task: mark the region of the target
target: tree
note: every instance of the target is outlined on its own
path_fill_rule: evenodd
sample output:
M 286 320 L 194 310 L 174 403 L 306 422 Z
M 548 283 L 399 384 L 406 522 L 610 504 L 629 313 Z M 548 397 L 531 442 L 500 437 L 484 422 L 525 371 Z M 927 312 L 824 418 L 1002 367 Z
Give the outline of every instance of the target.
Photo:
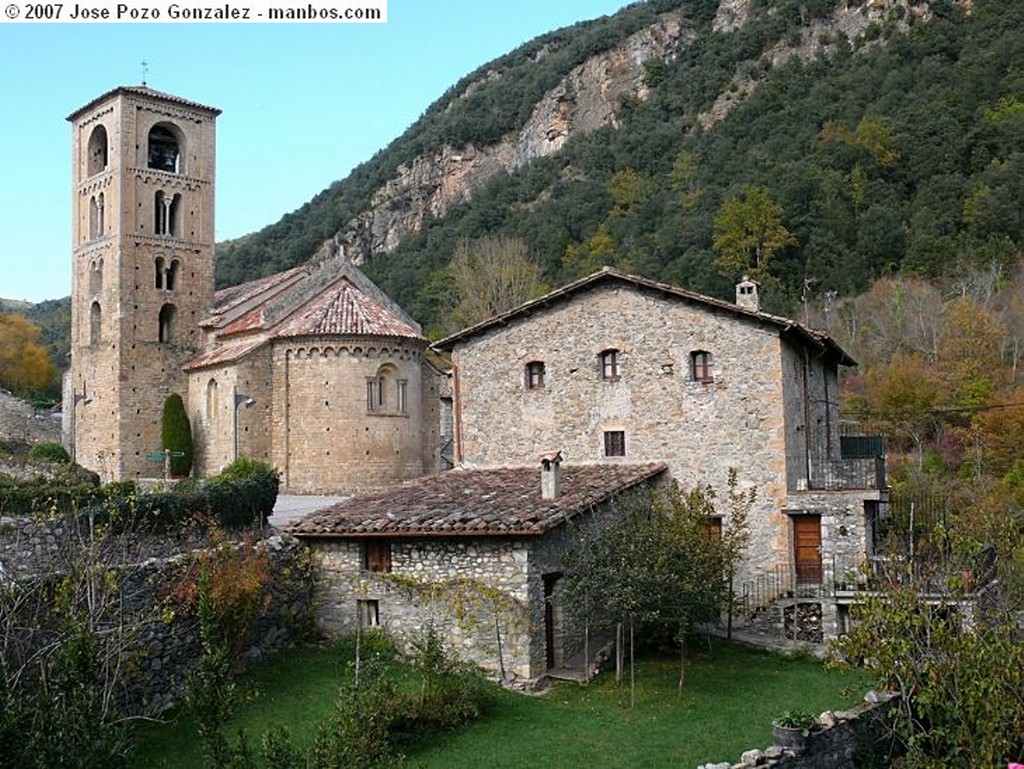
M 56 370 L 44 346 L 39 343 L 40 329 L 21 315 L 13 314 L 0 314 L 0 384 L 11 391 L 23 395 L 43 390 L 53 385 Z
M 702 485 L 685 492 L 676 484 L 651 496 L 639 494 L 620 499 L 608 524 L 596 530 L 582 530 L 575 548 L 566 558 L 564 595 L 567 611 L 585 625 L 599 630 L 627 621 L 632 639 L 635 624 L 645 632 L 665 634 L 678 644 L 680 652 L 679 692 L 684 687 L 686 636 L 696 623 L 717 618 L 728 603 L 728 581 L 735 563 L 746 546 L 747 514 L 755 498 L 754 492 L 739 492 L 734 471 L 730 471 L 728 519 L 720 537 L 713 524 L 717 517 L 714 488 Z
M 193 458 L 194 447 L 190 423 L 181 396 L 176 393 L 171 393 L 164 402 L 162 421 L 162 448 L 166 451 L 171 451 L 171 476 L 176 477 L 187 477 L 191 470 Z
M 499 236 L 459 241 L 448 269 L 454 306 L 443 325 L 450 332 L 482 321 L 513 308 L 544 293 L 548 289 L 541 279 L 540 266 L 529 254 L 522 239 Z
M 880 594 L 866 597 L 854 609 L 855 625 L 833 645 L 833 663 L 843 668 L 861 664 L 876 680 L 877 687 L 895 690 L 901 695 L 900 709 L 892 727 L 907 752 L 893 766 L 910 769 L 940 766 L 950 769 L 1003 766 L 1024 758 L 1024 649 L 1015 637 L 1017 624 L 1009 612 L 977 608 L 969 620 L 959 612 L 965 606 L 954 597 L 940 602 L 927 597 L 926 584 L 906 571 L 894 575 L 892 585 Z
M 717 255 L 715 265 L 723 276 L 733 279 L 743 274 L 763 283 L 775 281 L 771 274 L 776 254 L 783 249 L 797 244 L 797 239 L 782 223 L 782 207 L 774 202 L 766 189 L 747 185 L 740 192 L 727 198 L 721 207 L 714 221 L 713 249 Z

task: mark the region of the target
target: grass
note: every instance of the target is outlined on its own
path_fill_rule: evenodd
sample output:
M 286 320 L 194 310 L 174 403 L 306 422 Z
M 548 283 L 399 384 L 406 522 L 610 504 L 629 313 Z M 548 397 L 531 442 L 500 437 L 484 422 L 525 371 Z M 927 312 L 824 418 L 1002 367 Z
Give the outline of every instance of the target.
M 589 685 L 557 684 L 542 695 L 532 697 L 500 690 L 491 714 L 456 733 L 444 734 L 404 747 L 409 766 L 474 768 L 513 767 L 631 767 L 696 766 L 705 762 L 738 761 L 741 751 L 771 744 L 771 719 L 782 711 L 796 708 L 814 713 L 848 707 L 860 700 L 867 683 L 858 677 L 825 671 L 815 659 L 793 658 L 731 644 L 715 643 L 700 648 L 689 662 L 684 695 L 676 697 L 677 660 L 648 657 L 638 663 L 636 674 L 636 708 L 629 709 L 629 687 L 616 688 L 611 674 L 604 674 Z M 287 724 L 298 744 L 307 744 L 314 734 L 317 721 L 330 710 L 344 661 L 338 652 L 306 649 L 287 653 L 254 669 L 245 682 L 246 698 L 229 733 L 243 726 L 257 745 L 260 733 L 274 724 Z M 137 767 L 193 768 L 204 766 L 193 723 L 182 713 L 165 725 L 143 727 L 137 734 Z

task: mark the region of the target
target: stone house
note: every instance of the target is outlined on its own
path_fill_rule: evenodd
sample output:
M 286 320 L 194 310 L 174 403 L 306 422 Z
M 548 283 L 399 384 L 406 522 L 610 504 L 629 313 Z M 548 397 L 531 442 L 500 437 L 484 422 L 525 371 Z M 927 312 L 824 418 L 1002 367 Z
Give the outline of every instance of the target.
M 684 488 L 707 484 L 724 494 L 730 469 L 736 470 L 740 487 L 757 489 L 757 500 L 750 516 L 751 542 L 736 578 L 736 589 L 752 612 L 790 596 L 789 616 L 799 611 L 806 627 L 799 634 L 814 640 L 840 633 L 846 621 L 845 606 L 820 588 L 857 567 L 873 550 L 875 524 L 888 496 L 879 444 L 842 435 L 838 406 L 838 368 L 855 363 L 828 335 L 760 310 L 758 283 L 745 279 L 739 283 L 734 304 L 607 268 L 435 343 L 452 357 L 454 457 L 458 466 L 481 469 L 527 463 L 545 451 L 559 449 L 567 463 L 612 466 L 660 461 Z M 811 606 L 797 606 L 803 593 L 815 596 Z
M 328 259 L 220 291 L 214 292 L 215 122 L 220 110 L 141 86 L 115 88 L 91 101 L 68 118 L 73 127 L 73 254 L 71 364 L 64 386 L 65 441 L 76 460 L 108 480 L 161 476 L 161 417 L 164 399 L 177 392 L 186 404 L 196 443 L 195 473 L 212 474 L 240 455 L 266 460 L 281 469 L 283 491 L 349 493 L 377 488 L 443 468 L 440 391 L 447 380 L 429 360 L 420 327 L 352 266 L 339 259 Z
M 349 499 L 288 525 L 285 530 L 309 544 L 318 553 L 320 582 L 319 615 L 323 628 L 332 633 L 352 632 L 359 626 L 380 627 L 406 642 L 430 624 L 441 630 L 461 656 L 510 677 L 534 678 L 563 665 L 583 646 L 584 633 L 563 616 L 557 597 L 563 557 L 571 545 L 575 526 L 595 526 L 613 512 L 615 498 L 630 490 L 647 489 L 665 475 L 664 463 L 561 466 L 558 454 L 545 456 L 541 467 L 505 467 L 473 470 L 457 469 L 413 480 L 385 490 Z

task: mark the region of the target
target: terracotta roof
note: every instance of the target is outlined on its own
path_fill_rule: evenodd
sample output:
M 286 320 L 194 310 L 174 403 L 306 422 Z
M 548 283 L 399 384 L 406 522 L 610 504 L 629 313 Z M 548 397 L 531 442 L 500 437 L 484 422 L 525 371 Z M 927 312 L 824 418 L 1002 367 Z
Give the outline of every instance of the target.
M 266 344 L 268 340 L 263 337 L 247 339 L 236 343 L 226 343 L 209 352 L 200 355 L 188 362 L 184 367 L 185 371 L 190 371 L 212 366 L 235 362 L 243 358 L 252 352 Z
M 825 333 L 812 330 L 792 320 L 762 312 L 747 309 L 732 303 L 686 290 L 676 286 L 625 273 L 610 267 L 570 283 L 545 295 L 469 327 L 432 344 L 435 349 L 451 351 L 458 343 L 528 316 L 533 312 L 545 309 L 572 296 L 602 284 L 612 282 L 624 283 L 640 289 L 654 292 L 777 327 L 782 335 L 795 337 L 798 341 L 823 353 L 833 356 L 838 363 L 844 365 L 856 365 L 856 361 Z
M 413 338 L 423 338 L 416 330 L 389 312 L 346 280 L 342 280 L 330 289 L 322 293 L 304 308 L 299 310 L 274 331 L 275 338 L 286 337 L 332 335 L 393 336 Z
M 284 527 L 284 531 L 300 537 L 329 538 L 392 536 L 537 536 L 618 493 L 638 485 L 664 472 L 668 465 L 659 462 L 640 465 L 617 464 L 562 466 L 561 496 L 553 500 L 540 499 L 540 466 L 470 470 L 459 469 L 424 477 L 381 491 L 353 498 L 315 512 Z
M 121 86 L 113 89 L 97 97 L 68 116 L 67 120 L 72 121 L 80 114 L 90 109 L 95 105 L 117 94 L 133 94 L 169 102 L 175 104 L 205 111 L 215 116 L 221 114 L 221 110 L 184 99 L 177 96 L 152 89 L 144 85 L 138 86 Z
M 211 318 L 204 320 L 204 325 L 215 324 L 217 317 L 246 302 L 253 299 L 287 281 L 297 274 L 303 272 L 304 268 L 302 266 L 219 290 L 215 294 Z

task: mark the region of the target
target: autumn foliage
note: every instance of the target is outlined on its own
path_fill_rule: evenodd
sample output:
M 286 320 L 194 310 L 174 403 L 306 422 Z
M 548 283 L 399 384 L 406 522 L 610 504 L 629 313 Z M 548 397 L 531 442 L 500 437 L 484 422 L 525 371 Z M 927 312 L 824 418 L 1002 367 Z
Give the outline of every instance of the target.
M 40 329 L 21 315 L 13 314 L 0 314 L 0 386 L 20 395 L 27 395 L 45 390 L 53 386 L 56 375 L 56 369 L 45 348 L 39 341 Z

